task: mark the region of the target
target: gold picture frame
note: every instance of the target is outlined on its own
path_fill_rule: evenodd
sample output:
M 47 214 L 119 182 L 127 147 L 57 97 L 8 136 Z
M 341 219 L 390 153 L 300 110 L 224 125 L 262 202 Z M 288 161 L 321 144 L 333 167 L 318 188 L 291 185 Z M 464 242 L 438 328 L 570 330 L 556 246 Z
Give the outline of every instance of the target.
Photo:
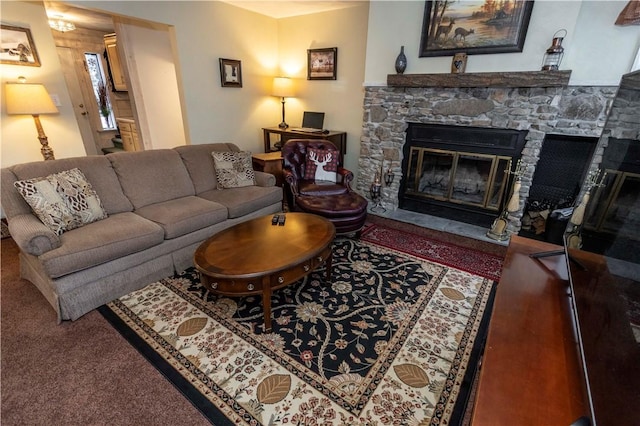
M 32 66 L 40 67 L 41 66 L 35 45 L 31 33 L 30 29 L 26 28 L 11 26 L 2 24 L 0 27 L 0 63 L 9 65 Z

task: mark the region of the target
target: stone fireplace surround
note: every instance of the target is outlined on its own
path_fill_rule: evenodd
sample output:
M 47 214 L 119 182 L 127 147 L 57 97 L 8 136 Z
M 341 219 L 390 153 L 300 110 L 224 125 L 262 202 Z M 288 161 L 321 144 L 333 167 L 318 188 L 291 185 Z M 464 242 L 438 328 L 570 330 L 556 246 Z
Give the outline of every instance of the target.
M 517 233 L 521 226 L 520 222 L 542 146 L 547 134 L 599 137 L 605 124 L 609 107 L 618 87 L 606 86 L 568 86 L 570 71 L 530 72 L 450 74 L 389 75 L 387 86 L 366 86 L 363 107 L 363 126 L 359 161 L 357 190 L 369 198 L 369 188 L 377 173 L 390 169 L 396 176 L 391 185 L 382 187 L 382 205 L 388 210 L 398 209 L 398 195 L 401 178 L 402 154 L 409 122 L 504 129 L 527 130 L 527 136 L 521 158 L 527 169 L 522 179 L 519 210 L 509 215 L 508 232 Z M 602 158 L 602 147 L 598 146 L 588 170 L 597 168 Z

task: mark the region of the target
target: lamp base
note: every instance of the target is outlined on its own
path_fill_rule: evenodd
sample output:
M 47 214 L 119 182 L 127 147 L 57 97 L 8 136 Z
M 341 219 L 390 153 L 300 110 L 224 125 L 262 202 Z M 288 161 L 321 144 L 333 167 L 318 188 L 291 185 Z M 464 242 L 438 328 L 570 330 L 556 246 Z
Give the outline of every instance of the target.
M 282 122 L 277 126 L 281 129 L 285 129 L 289 127 L 289 125 L 285 122 L 284 121 Z

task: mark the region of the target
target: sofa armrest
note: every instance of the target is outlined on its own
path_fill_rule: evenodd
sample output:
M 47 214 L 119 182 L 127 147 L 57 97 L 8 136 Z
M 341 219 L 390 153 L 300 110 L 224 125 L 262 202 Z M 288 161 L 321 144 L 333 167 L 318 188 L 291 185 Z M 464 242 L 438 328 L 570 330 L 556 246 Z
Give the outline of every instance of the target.
M 60 237 L 43 224 L 37 217 L 31 214 L 23 214 L 12 217 L 8 221 L 8 226 L 11 236 L 22 251 L 35 256 L 39 256 L 47 252 L 60 247 L 61 243 Z
M 256 184 L 257 186 L 266 187 L 272 187 L 276 185 L 276 179 L 274 175 L 272 174 L 267 173 L 259 171 L 254 171 Z

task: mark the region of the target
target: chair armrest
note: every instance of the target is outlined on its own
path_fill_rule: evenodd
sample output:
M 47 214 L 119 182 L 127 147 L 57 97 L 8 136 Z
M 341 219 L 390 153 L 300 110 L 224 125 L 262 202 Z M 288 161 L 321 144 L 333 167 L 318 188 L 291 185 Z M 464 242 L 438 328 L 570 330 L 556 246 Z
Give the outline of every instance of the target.
M 342 176 L 342 184 L 350 190 L 351 190 L 351 182 L 352 182 L 354 178 L 354 174 L 350 171 L 341 167 L 338 167 L 337 174 L 341 176 Z
M 256 184 L 257 186 L 266 187 L 272 187 L 276 185 L 276 179 L 274 175 L 272 174 L 259 171 L 254 171 Z
M 8 226 L 11 236 L 22 251 L 35 256 L 39 256 L 47 252 L 60 247 L 61 243 L 60 237 L 43 224 L 37 217 L 31 214 L 24 214 L 15 216 L 8 220 Z
M 295 197 L 299 196 L 298 185 L 297 180 L 295 175 L 291 170 L 287 169 L 286 168 L 283 172 L 284 179 L 290 187 L 293 196 Z

